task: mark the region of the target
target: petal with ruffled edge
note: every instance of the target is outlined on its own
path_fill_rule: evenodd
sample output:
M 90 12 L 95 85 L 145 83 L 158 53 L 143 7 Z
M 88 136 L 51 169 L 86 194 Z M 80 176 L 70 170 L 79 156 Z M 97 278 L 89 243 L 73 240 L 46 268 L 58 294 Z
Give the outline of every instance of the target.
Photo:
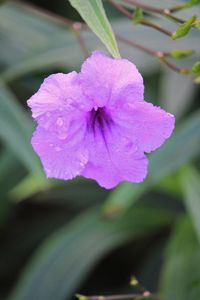
M 139 182 L 143 181 L 147 174 L 147 170 L 148 160 L 142 151 L 138 151 L 137 146 L 129 142 L 129 140 L 123 138 L 118 135 L 118 132 L 113 130 L 109 132 L 107 131 L 103 137 L 101 132 L 99 132 L 94 135 L 93 133 L 89 134 L 87 138 L 87 142 L 89 154 L 89 158 L 88 162 L 82 172 L 82 174 L 84 177 L 96 180 L 101 186 L 109 189 L 115 187 L 118 183 L 122 181 Z
M 173 115 L 163 110 L 159 107 L 157 107 L 150 103 L 146 102 L 136 102 L 131 104 L 126 105 L 126 102 L 123 108 L 119 111 L 116 110 L 112 112 L 112 116 L 116 123 L 120 128 L 124 135 L 127 135 L 132 141 L 136 143 L 141 150 L 145 152 L 150 152 L 156 149 L 162 145 L 166 139 L 170 137 L 175 125 L 175 119 Z
M 87 111 L 91 109 L 92 103 L 87 99 L 85 97 L 81 90 L 80 86 L 77 82 L 77 76 L 78 76 L 76 72 L 72 72 L 67 74 L 59 73 L 51 75 L 45 79 L 37 93 L 34 94 L 27 102 L 32 111 L 32 116 L 39 121 L 41 116 L 47 115 L 47 117 L 53 112 L 57 110 L 59 111 L 72 112 L 78 109 Z
M 68 138 L 64 139 L 59 138 L 56 131 L 51 130 L 38 126 L 32 138 L 32 145 L 35 151 L 39 156 L 43 165 L 47 177 L 61 179 L 71 179 L 76 176 L 80 174 L 88 160 L 88 152 L 84 146 L 83 140 L 85 132 L 84 131 L 84 123 L 81 130 L 68 132 Z
M 74 72 L 67 74 L 55 74 L 48 77 L 41 86 L 38 92 L 29 99 L 28 104 L 32 108 L 32 113 L 38 124 L 32 139 L 33 148 L 40 157 L 47 176 L 60 179 L 70 179 L 78 175 L 82 175 L 88 178 L 95 179 L 102 186 L 106 188 L 114 188 L 120 181 L 141 182 L 146 177 L 148 160 L 144 153 L 154 150 L 160 146 L 172 133 L 174 126 L 174 117 L 158 107 L 144 101 L 143 96 L 144 91 L 143 80 L 135 65 L 124 59 L 113 59 L 99 52 L 95 52 L 83 64 L 80 74 Z
M 125 93 L 127 97 L 133 101 L 139 101 L 143 100 L 144 94 L 144 90 L 143 81 L 142 77 L 134 64 L 125 59 L 115 59 L 111 58 L 100 52 L 95 51 L 83 64 L 79 75 L 79 79 L 84 93 L 94 104 L 94 106 L 101 107 L 116 104 L 116 101 L 123 101 Z

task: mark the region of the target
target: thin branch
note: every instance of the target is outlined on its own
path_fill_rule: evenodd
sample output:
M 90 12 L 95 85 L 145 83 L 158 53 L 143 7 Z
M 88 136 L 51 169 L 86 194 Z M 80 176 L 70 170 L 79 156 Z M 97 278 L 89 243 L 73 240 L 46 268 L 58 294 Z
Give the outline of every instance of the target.
M 117 40 L 122 42 L 130 46 L 138 49 L 146 53 L 159 59 L 161 63 L 165 64 L 168 67 L 174 71 L 180 74 L 187 75 L 191 73 L 190 69 L 185 68 L 181 68 L 174 64 L 170 61 L 165 58 L 170 54 L 168 52 L 156 51 L 153 50 L 142 45 L 136 43 L 121 36 L 117 35 L 116 36 Z
M 163 14 L 164 10 L 161 8 L 154 7 L 149 5 L 143 4 L 137 1 L 133 0 L 125 0 L 125 2 L 128 2 L 126 3 L 131 4 L 144 10 L 147 11 L 159 14 Z
M 138 49 L 141 50 L 146 53 L 152 56 L 158 57 L 158 56 L 160 57 L 157 52 L 151 49 L 137 43 L 131 40 L 125 38 L 117 34 L 116 33 L 116 37 L 118 41 L 122 41 L 121 42 Z M 162 53 L 161 51 L 160 53 Z
M 173 14 L 166 12 L 163 14 L 161 14 L 165 16 L 164 17 L 172 21 L 177 24 L 182 24 L 187 21 L 183 19 L 173 15 Z
M 181 68 L 176 65 L 175 65 L 164 57 L 161 57 L 160 60 L 160 62 L 164 64 L 170 68 L 174 71 L 180 74 L 187 75 L 191 74 L 191 70 L 186 68 Z
M 169 9 L 171 13 L 173 13 L 181 10 L 185 8 L 185 3 L 172 7 Z
M 86 296 L 88 300 L 118 300 L 125 299 L 123 300 L 128 299 L 134 299 L 138 297 L 138 296 L 141 297 L 141 295 L 139 294 L 133 294 L 125 295 L 121 294 L 123 295 L 118 295 L 102 296 Z
M 126 9 L 121 5 L 117 3 L 113 0 L 108 0 L 113 7 L 114 7 L 124 15 L 130 19 L 132 19 L 132 14 Z
M 83 296 L 85 299 L 90 300 L 126 300 L 124 299 L 129 300 L 127 299 L 138 300 L 149 299 L 160 300 L 160 297 L 159 299 L 158 295 L 150 293 L 149 291 L 146 291 L 141 294 L 127 294 L 117 295 L 101 296 Z M 78 298 L 80 298 L 79 296 Z
M 171 13 L 177 12 L 181 10 L 189 8 L 191 6 L 187 6 L 187 3 L 181 3 L 183 4 L 179 4 L 175 6 L 174 6 L 169 9 Z
M 35 14 L 39 16 L 41 16 L 49 20 L 57 23 L 58 24 L 62 25 L 66 25 L 70 27 L 72 26 L 74 22 L 71 20 L 65 18 L 50 11 L 44 8 L 42 8 L 34 4 L 30 3 L 26 3 L 22 1 L 18 0 L 13 1 L 18 4 L 26 9 L 27 9 Z
M 81 48 L 84 55 L 85 60 L 90 54 L 90 53 L 86 45 L 85 41 L 83 37 L 80 29 L 78 30 L 75 28 L 80 24 L 78 23 L 79 24 L 74 23 L 73 26 L 74 33 L 80 46 L 80 48 Z
M 23 2 L 19 0 L 15 0 L 16 3 L 20 3 L 20 5 L 40 16 L 42 16 L 49 20 L 53 21 L 61 25 L 69 26 L 74 33 L 81 48 L 85 57 L 88 57 L 89 53 L 84 40 L 81 34 L 81 31 L 87 29 L 87 25 L 81 22 L 75 22 L 71 20 L 65 18 L 49 11 L 32 4 L 28 4 Z M 159 58 L 159 60 L 173 70 L 179 73 L 184 74 L 189 74 L 190 70 L 188 69 L 180 68 L 175 65 L 166 59 L 169 53 L 160 51 L 155 51 L 142 45 L 136 43 L 121 36 L 116 35 L 117 39 L 122 42 L 128 45 L 138 49 L 152 56 Z M 127 10 L 123 7 L 112 0 L 109 0 L 111 4 L 117 8 L 120 11 L 127 17 L 132 19 L 132 14 Z M 157 30 L 162 31 L 163 28 L 157 27 L 160 25 L 155 24 Z M 153 27 L 152 24 L 143 24 L 145 25 Z M 141 20 L 143 22 L 150 22 L 146 20 Z M 136 3 L 137 1 L 132 0 L 128 0 Z M 145 7 L 149 7 L 146 4 Z
M 172 36 L 172 32 L 169 31 L 158 24 L 152 22 L 148 20 L 142 19 L 140 22 L 140 24 L 153 28 L 169 36 Z M 117 3 L 113 0 L 109 0 L 109 1 L 113 7 L 114 7 L 124 15 L 127 17 L 132 20 L 133 19 L 133 15 L 126 9 L 124 7 Z
M 181 9 L 177 7 L 167 8 L 160 8 L 149 5 L 143 4 L 139 2 L 136 0 L 123 0 L 126 2 L 142 9 L 145 11 L 154 13 L 162 15 L 167 18 L 177 23 L 183 23 L 188 21 L 173 15 L 173 13 Z M 195 28 L 195 24 L 198 24 L 198 21 L 195 21 L 193 25 Z
M 89 54 L 89 52 L 85 44 L 85 42 L 83 38 L 81 33 L 82 31 L 83 30 L 87 28 L 86 24 L 79 22 L 73 21 L 61 16 L 49 11 L 34 4 L 26 3 L 22 1 L 18 0 L 15 0 L 15 2 L 20 4 L 23 7 L 27 9 L 37 15 L 40 16 L 44 17 L 49 20 L 57 23 L 57 24 L 66 26 L 67 25 L 73 32 L 81 48 L 85 58 L 87 58 Z
M 143 19 L 140 23 L 147 26 L 151 27 L 165 34 L 166 35 L 170 36 L 170 37 L 172 36 L 172 32 L 171 32 L 168 30 L 164 28 L 158 24 L 154 23 L 150 21 L 146 20 Z

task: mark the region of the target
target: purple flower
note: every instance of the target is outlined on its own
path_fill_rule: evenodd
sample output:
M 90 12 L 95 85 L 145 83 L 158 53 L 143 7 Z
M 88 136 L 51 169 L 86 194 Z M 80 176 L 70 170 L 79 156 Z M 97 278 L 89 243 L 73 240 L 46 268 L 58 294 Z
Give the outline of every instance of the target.
M 94 52 L 83 64 L 80 73 L 73 72 L 66 74 L 60 73 L 52 75 L 45 79 L 38 92 L 28 100 L 28 104 L 32 111 L 33 118 L 37 121 L 38 125 L 32 139 L 33 148 L 40 157 L 46 173 L 50 177 L 67 180 L 79 175 L 96 180 L 102 186 L 106 188 L 112 188 L 122 181 L 139 182 L 143 181 L 147 174 L 148 160 L 144 152 L 150 152 L 161 146 L 166 139 L 171 135 L 174 127 L 174 117 L 160 108 L 144 101 L 144 89 L 143 80 L 135 65 L 125 59 L 113 59 L 99 52 Z

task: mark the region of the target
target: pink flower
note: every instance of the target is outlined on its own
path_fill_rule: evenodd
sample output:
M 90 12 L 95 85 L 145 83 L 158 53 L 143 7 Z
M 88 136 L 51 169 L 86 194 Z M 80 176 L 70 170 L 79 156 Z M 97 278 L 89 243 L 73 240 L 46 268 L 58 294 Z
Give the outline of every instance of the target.
M 33 118 L 37 121 L 38 125 L 32 139 L 32 146 L 40 158 L 47 176 L 60 179 L 71 179 L 78 175 L 94 179 L 102 186 L 106 188 L 112 188 L 122 181 L 139 182 L 143 181 L 147 174 L 148 157 L 143 153 L 148 153 L 161 146 L 172 133 L 174 126 L 174 116 L 155 106 L 143 100 L 144 89 L 143 80 L 135 65 L 125 59 L 113 59 L 99 52 L 94 52 L 83 64 L 80 73 L 73 72 L 66 74 L 60 73 L 52 75 L 45 79 L 38 92 L 28 100 L 28 104 L 32 111 Z

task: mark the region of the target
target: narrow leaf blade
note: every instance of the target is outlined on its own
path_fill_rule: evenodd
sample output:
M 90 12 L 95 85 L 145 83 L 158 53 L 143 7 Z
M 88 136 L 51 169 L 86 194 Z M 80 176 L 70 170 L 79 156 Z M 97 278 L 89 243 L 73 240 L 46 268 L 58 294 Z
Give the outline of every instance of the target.
M 108 20 L 101 0 L 69 0 L 71 4 L 79 13 L 84 20 L 93 31 L 100 39 L 105 45 L 109 51 L 113 56 L 114 57 L 120 57 L 120 56 L 116 40 L 110 24 Z
M 119 220 L 108 220 L 102 217 L 98 206 L 94 209 L 90 209 L 77 217 L 70 225 L 68 224 L 53 234 L 38 250 L 27 267 L 17 286 L 8 300 L 62 300 L 67 299 L 74 293 L 89 271 L 104 255 L 125 242 L 154 232 L 164 226 L 169 225 L 172 221 L 174 216 L 165 210 L 156 210 L 152 208 L 142 207 L 137 207 Z
M 184 194 L 185 202 L 187 208 L 190 215 L 192 219 L 192 221 L 200 242 L 200 191 L 200 174 L 191 166 L 186 166 L 188 167 L 184 168 L 182 173 L 181 174 L 181 181 Z

